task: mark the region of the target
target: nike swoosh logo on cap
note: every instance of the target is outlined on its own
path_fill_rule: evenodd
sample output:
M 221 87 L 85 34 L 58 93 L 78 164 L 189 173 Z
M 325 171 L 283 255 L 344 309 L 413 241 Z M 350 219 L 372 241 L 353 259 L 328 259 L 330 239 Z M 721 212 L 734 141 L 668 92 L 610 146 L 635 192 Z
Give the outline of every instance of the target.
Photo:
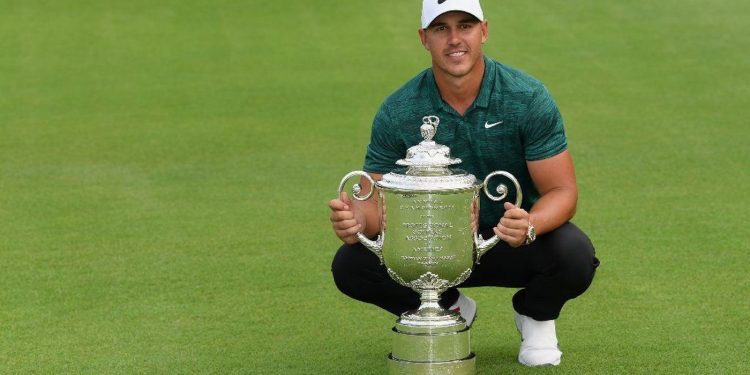
M 495 123 L 490 124 L 489 122 L 486 122 L 484 126 L 487 129 L 491 128 L 495 126 L 503 123 L 503 120 L 500 121 Z

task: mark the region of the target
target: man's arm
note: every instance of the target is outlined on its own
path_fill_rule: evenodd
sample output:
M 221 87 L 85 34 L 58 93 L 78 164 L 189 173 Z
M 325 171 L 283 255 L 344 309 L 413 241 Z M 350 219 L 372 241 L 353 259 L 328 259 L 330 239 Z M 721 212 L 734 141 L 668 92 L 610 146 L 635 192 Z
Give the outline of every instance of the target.
M 530 221 L 535 227 L 537 234 L 542 234 L 554 230 L 574 217 L 576 211 L 578 196 L 577 186 L 574 168 L 571 156 L 567 150 L 548 159 L 527 162 L 528 169 L 535 186 L 540 194 L 540 198 L 533 206 L 530 213 Z
M 378 209 L 378 194 L 373 194 L 370 199 L 365 201 L 351 200 L 344 191 L 338 198 L 330 201 L 329 205 L 331 212 L 330 218 L 334 232 L 342 241 L 348 244 L 353 244 L 357 242 L 356 233 L 361 232 L 368 237 L 372 237 L 380 232 L 380 219 Z M 372 187 L 367 178 L 361 178 L 360 183 L 363 192 L 368 192 Z M 377 181 L 382 178 L 382 174 L 370 173 L 370 176 Z
M 571 156 L 567 150 L 559 154 L 546 159 L 527 162 L 528 170 L 536 188 L 540 194 L 540 198 L 531 209 L 530 213 L 509 203 L 505 203 L 505 214 L 494 230 L 499 237 L 514 247 L 521 246 L 525 241 L 529 221 L 534 225 L 537 234 L 542 234 L 554 230 L 572 218 L 576 211 L 578 195 L 574 168 Z

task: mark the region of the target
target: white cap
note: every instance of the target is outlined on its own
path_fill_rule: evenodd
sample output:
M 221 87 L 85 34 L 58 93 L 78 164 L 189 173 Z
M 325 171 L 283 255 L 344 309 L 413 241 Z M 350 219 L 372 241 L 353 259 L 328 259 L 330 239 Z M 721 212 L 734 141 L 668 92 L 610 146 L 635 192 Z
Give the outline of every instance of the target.
M 479 0 L 423 0 L 422 14 L 421 21 L 423 29 L 428 27 L 432 22 L 436 18 L 444 13 L 452 11 L 460 11 L 468 13 L 472 15 L 481 21 L 484 20 L 483 12 L 480 5 Z

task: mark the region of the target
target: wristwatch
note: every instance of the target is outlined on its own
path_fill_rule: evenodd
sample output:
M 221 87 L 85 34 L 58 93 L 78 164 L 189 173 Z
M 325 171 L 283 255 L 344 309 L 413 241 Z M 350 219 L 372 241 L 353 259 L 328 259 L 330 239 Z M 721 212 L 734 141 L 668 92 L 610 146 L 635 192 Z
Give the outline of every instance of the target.
M 534 226 L 529 222 L 527 231 L 526 235 L 526 239 L 524 243 L 524 245 L 528 245 L 535 241 L 536 239 L 536 231 Z

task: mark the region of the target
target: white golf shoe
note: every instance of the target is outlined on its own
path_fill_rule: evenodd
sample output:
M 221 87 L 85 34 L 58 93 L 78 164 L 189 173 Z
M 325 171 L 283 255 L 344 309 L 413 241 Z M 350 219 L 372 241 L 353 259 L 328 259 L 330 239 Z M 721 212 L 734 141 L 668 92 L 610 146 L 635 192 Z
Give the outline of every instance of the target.
M 460 314 L 462 318 L 466 321 L 467 326 L 471 326 L 476 316 L 477 308 L 476 302 L 459 291 L 459 297 L 457 300 L 449 309 Z
M 528 367 L 547 366 L 556 366 L 560 364 L 562 352 L 559 349 L 554 320 L 541 321 L 537 321 L 529 317 L 515 313 L 515 319 L 516 326 L 522 337 L 522 341 L 518 357 L 519 362 Z

